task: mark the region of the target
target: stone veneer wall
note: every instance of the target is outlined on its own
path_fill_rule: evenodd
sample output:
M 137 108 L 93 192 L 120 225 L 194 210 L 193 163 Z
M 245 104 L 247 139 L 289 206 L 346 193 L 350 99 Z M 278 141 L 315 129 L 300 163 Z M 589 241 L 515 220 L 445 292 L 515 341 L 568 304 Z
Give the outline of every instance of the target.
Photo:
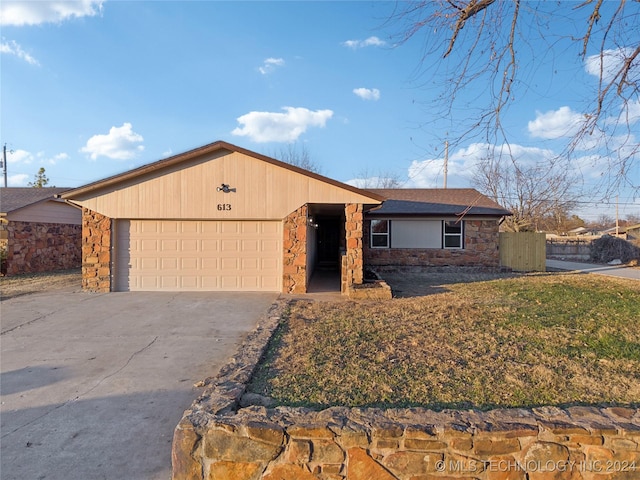
M 283 229 L 283 293 L 306 293 L 307 287 L 307 223 L 308 205 L 303 205 L 285 218 Z
M 275 328 L 285 305 L 281 302 L 264 318 L 229 364 L 222 368 L 218 376 L 205 380 L 206 390 L 185 413 L 174 433 L 172 453 L 173 480 L 213 479 L 232 480 L 590 480 L 630 480 L 640 478 L 640 409 L 619 407 L 602 408 L 592 407 L 506 409 L 483 412 L 469 410 L 436 412 L 421 408 L 386 409 L 333 407 L 319 412 L 303 408 L 248 406 L 242 409 L 245 387 Z
M 363 204 L 345 204 L 345 211 L 346 251 L 341 260 L 341 292 L 347 296 L 354 285 L 359 285 L 363 283 Z
M 88 209 L 83 208 L 82 221 L 82 284 L 83 290 L 91 292 L 105 293 L 111 291 L 111 243 L 112 223 L 110 218 Z
M 409 249 L 387 248 L 371 248 L 369 240 L 370 234 L 370 221 L 365 221 L 365 243 L 364 250 L 365 266 L 448 266 L 452 265 L 463 266 L 477 266 L 495 268 L 500 266 L 499 248 L 499 227 L 498 220 L 465 220 L 465 249 Z
M 19 221 L 9 221 L 6 227 L 8 236 L 7 247 L 6 276 L 13 275 L 76 268 L 81 266 L 81 226 L 70 224 L 25 222 Z

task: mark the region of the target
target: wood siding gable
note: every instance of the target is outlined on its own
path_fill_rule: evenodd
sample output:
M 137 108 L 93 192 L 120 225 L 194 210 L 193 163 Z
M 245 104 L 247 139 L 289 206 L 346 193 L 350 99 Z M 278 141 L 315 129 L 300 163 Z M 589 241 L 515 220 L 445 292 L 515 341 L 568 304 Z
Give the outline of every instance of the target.
M 201 219 L 224 220 L 249 219 L 282 219 L 302 205 L 309 203 L 336 204 L 357 203 L 376 205 L 382 203 L 378 196 L 332 180 L 274 161 L 267 161 L 259 155 L 253 155 L 246 151 L 221 148 L 190 158 L 149 169 L 134 176 L 123 174 L 122 180 L 99 182 L 92 188 L 81 187 L 62 196 L 75 203 L 112 218 L 151 219 Z M 227 184 L 232 191 L 225 193 L 220 187 Z

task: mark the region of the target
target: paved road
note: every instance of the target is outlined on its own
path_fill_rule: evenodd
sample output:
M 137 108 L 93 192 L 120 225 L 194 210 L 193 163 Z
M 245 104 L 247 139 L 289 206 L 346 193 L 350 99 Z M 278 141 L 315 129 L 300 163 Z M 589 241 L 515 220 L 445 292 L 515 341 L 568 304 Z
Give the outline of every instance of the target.
M 546 264 L 547 268 L 572 271 L 579 271 L 587 273 L 591 273 L 616 277 L 640 280 L 640 269 L 621 266 L 592 264 L 585 263 L 554 260 L 547 259 Z
M 2 322 L 0 391 L 1 439 L 0 478 L 5 479 L 61 479 L 68 480 L 127 479 L 169 479 L 171 474 L 170 453 L 173 429 L 198 393 L 194 383 L 216 372 L 235 352 L 238 345 L 274 301 L 278 294 L 204 293 L 127 293 L 93 294 L 66 292 L 53 292 L 22 296 L 2 301 L 0 305 Z

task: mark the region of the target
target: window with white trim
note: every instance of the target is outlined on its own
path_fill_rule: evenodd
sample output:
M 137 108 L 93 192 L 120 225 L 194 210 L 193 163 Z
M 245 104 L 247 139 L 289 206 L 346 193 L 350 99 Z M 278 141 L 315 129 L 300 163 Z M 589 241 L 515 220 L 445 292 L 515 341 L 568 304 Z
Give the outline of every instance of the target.
M 390 220 L 371 220 L 370 239 L 370 244 L 372 248 L 389 248 L 389 240 Z
M 453 249 L 463 249 L 463 243 L 464 221 L 443 221 L 443 244 L 444 248 Z
M 421 219 L 372 219 L 370 226 L 370 239 L 369 244 L 371 248 L 421 249 L 464 249 L 464 221 Z

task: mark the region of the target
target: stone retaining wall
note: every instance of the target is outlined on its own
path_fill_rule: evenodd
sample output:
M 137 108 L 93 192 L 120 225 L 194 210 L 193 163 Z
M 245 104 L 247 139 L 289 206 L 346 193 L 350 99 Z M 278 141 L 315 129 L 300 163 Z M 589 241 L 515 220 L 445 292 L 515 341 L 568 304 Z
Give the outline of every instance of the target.
M 30 273 L 54 271 L 81 267 L 81 225 L 11 221 L 6 224 L 7 236 L 6 269 L 6 276 Z
M 500 266 L 499 247 L 499 226 L 497 220 L 465 220 L 464 249 L 458 249 L 378 248 L 371 248 L 368 241 L 369 237 L 370 221 L 365 221 L 365 232 L 364 257 L 366 266 L 420 266 L 424 267 L 431 266 L 478 266 L 494 268 Z
M 436 412 L 421 408 L 383 409 L 337 407 L 319 411 L 301 408 L 253 406 L 241 407 L 246 386 L 284 307 L 282 303 L 273 308 L 233 359 L 215 378 L 207 379 L 205 391 L 185 413 L 174 434 L 172 454 L 174 480 L 200 479 L 267 480 L 472 480 L 628 480 L 640 478 L 640 410 L 620 407 L 602 408 L 591 407 L 508 409 L 488 411 L 452 411 Z

